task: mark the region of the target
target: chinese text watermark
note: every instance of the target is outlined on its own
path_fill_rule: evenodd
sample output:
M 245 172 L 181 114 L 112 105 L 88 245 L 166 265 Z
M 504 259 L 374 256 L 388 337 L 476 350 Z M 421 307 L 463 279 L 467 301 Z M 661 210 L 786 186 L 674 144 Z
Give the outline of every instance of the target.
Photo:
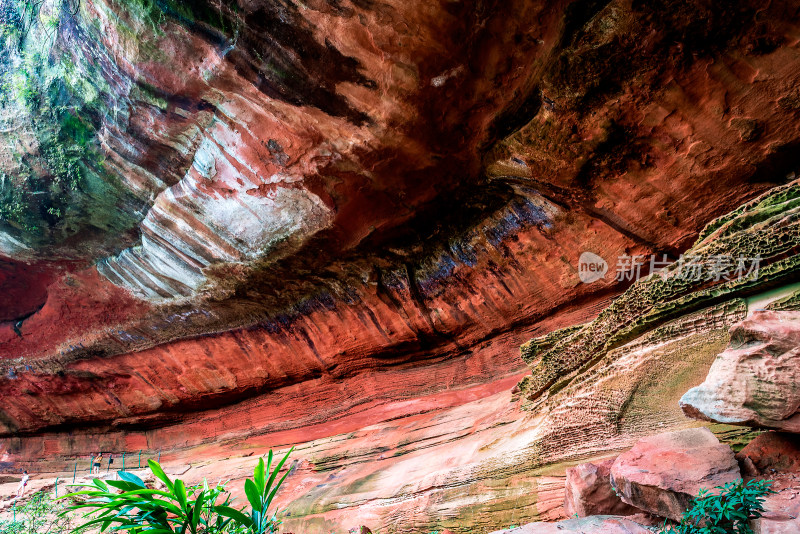
M 760 256 L 753 257 L 725 255 L 706 256 L 682 255 L 675 261 L 671 261 L 666 254 L 658 255 L 650 255 L 620 256 L 617 261 L 615 275 L 616 281 L 636 281 L 643 277 L 654 273 L 664 277 L 669 269 L 671 277 L 691 282 L 712 281 L 716 282 L 758 278 L 761 260 Z M 607 262 L 599 256 L 590 252 L 585 252 L 580 256 L 578 273 L 582 283 L 591 283 L 605 277 L 608 270 Z

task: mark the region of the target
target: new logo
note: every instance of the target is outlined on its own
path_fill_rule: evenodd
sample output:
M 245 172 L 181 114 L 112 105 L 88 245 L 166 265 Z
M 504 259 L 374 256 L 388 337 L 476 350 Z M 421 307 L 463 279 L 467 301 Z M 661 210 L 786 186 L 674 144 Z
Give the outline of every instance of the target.
M 584 283 L 587 284 L 594 282 L 603 278 L 608 270 L 608 264 L 603 258 L 591 252 L 583 252 L 579 258 L 579 265 L 578 272 L 580 280 Z

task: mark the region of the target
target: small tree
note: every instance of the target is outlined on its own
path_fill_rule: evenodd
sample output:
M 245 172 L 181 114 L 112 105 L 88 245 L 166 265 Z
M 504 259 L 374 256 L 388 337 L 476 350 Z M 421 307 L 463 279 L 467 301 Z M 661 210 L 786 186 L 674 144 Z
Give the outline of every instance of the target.
M 746 483 L 742 480 L 716 487 L 714 492 L 702 488 L 692 506 L 677 525 L 663 528 L 661 534 L 754 534 L 748 521 L 761 517 L 764 510 L 763 505 L 766 495 L 776 492 L 771 489 L 772 481 L 750 481 Z

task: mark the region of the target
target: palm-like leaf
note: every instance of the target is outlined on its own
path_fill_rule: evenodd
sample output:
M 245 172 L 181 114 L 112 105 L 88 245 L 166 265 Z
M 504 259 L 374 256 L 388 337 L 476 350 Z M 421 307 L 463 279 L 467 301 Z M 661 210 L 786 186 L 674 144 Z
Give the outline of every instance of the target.
M 104 481 L 96 478 L 89 484 L 76 486 L 82 488 L 63 497 L 73 499 L 74 503 L 67 511 L 84 511 L 83 518 L 87 521 L 74 530 L 81 531 L 88 527 L 99 527 L 101 532 L 120 532 L 132 534 L 262 534 L 275 532 L 278 524 L 277 513 L 268 514 L 278 490 L 288 476 L 288 472 L 275 482 L 293 449 L 290 449 L 277 465 L 272 469 L 273 452 L 269 451 L 266 465 L 262 457 L 254 469 L 254 479 L 246 479 L 244 487 L 250 507 L 249 513 L 230 506 L 231 496 L 221 483 L 212 489 L 205 480 L 201 486 L 187 487 L 181 479 L 171 480 L 156 461 L 149 460 L 150 471 L 166 486 L 163 490 L 148 488 L 141 478 L 131 472 L 119 472 L 119 480 Z

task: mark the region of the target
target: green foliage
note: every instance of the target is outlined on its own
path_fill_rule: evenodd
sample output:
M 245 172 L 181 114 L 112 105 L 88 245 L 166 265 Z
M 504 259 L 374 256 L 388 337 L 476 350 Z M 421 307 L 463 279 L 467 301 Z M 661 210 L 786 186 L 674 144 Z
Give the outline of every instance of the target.
M 83 516 L 87 521 L 75 530 L 99 526 L 102 533 L 108 530 L 138 534 L 144 532 L 155 534 L 261 534 L 276 532 L 281 522 L 277 517 L 277 510 L 270 512 L 271 505 L 288 472 L 276 481 L 279 472 L 290 455 L 292 449 L 272 468 L 273 454 L 270 449 L 266 465 L 263 458 L 259 459 L 252 479 L 246 479 L 244 488 L 250 506 L 249 510 L 232 507 L 229 493 L 221 483 L 213 488 L 204 480 L 202 485 L 187 487 L 182 480 L 171 480 L 156 461 L 149 460 L 150 471 L 166 486 L 164 490 L 149 488 L 138 476 L 128 472 L 119 472 L 120 481 L 105 481 L 97 479 L 83 490 L 64 496 L 77 501 L 68 511 L 87 511 Z
M 0 520 L 0 534 L 65 534 L 72 530 L 71 519 L 62 513 L 66 507 L 63 503 L 52 499 L 49 493 L 40 492 L 32 495 L 30 499 L 16 510 L 16 520 Z
M 37 154 L 27 156 L 20 162 L 15 178 L 5 173 L 0 173 L 0 220 L 9 223 L 13 226 L 31 233 L 43 232 L 43 223 L 54 225 L 68 212 L 73 204 L 72 195 L 78 192 L 86 180 L 86 172 L 82 163 L 92 154 L 88 149 L 69 140 L 63 135 L 43 137 Z M 43 213 L 50 216 L 43 220 Z
M 81 196 L 86 192 L 88 183 L 104 173 L 101 151 L 96 140 L 97 126 L 103 109 L 97 85 L 103 79 L 88 66 L 76 67 L 69 55 L 52 53 L 61 17 L 73 13 L 80 4 L 75 0 L 3 0 L 0 10 L 0 28 L 6 47 L 0 47 L 0 108 L 9 109 L 8 115 L 28 122 L 35 141 L 31 148 L 29 137 L 24 143 L 15 142 L 13 134 L 6 136 L 8 150 L 16 160 L 0 178 L 0 223 L 5 222 L 35 240 L 59 235 L 58 231 L 76 232 L 79 227 L 71 222 L 78 214 Z
M 713 489 L 720 491 L 700 490 L 698 496 L 694 501 L 692 508 L 687 511 L 678 525 L 668 527 L 662 530 L 662 534 L 754 534 L 749 525 L 749 520 L 759 518 L 764 510 L 763 505 L 766 495 L 776 492 L 771 489 L 772 481 L 752 481 L 745 483 L 741 480 Z
M 82 175 L 79 166 L 79 162 L 81 158 L 80 150 L 77 154 L 68 154 L 61 143 L 42 146 L 42 155 L 47 163 L 50 171 L 53 175 L 53 182 L 62 188 L 73 190 L 77 190 L 82 179 Z
M 28 230 L 32 230 L 28 222 L 28 207 L 27 200 L 22 191 L 16 186 L 8 175 L 4 173 L 0 173 L 0 221 L 6 221 L 11 223 L 17 227 Z

